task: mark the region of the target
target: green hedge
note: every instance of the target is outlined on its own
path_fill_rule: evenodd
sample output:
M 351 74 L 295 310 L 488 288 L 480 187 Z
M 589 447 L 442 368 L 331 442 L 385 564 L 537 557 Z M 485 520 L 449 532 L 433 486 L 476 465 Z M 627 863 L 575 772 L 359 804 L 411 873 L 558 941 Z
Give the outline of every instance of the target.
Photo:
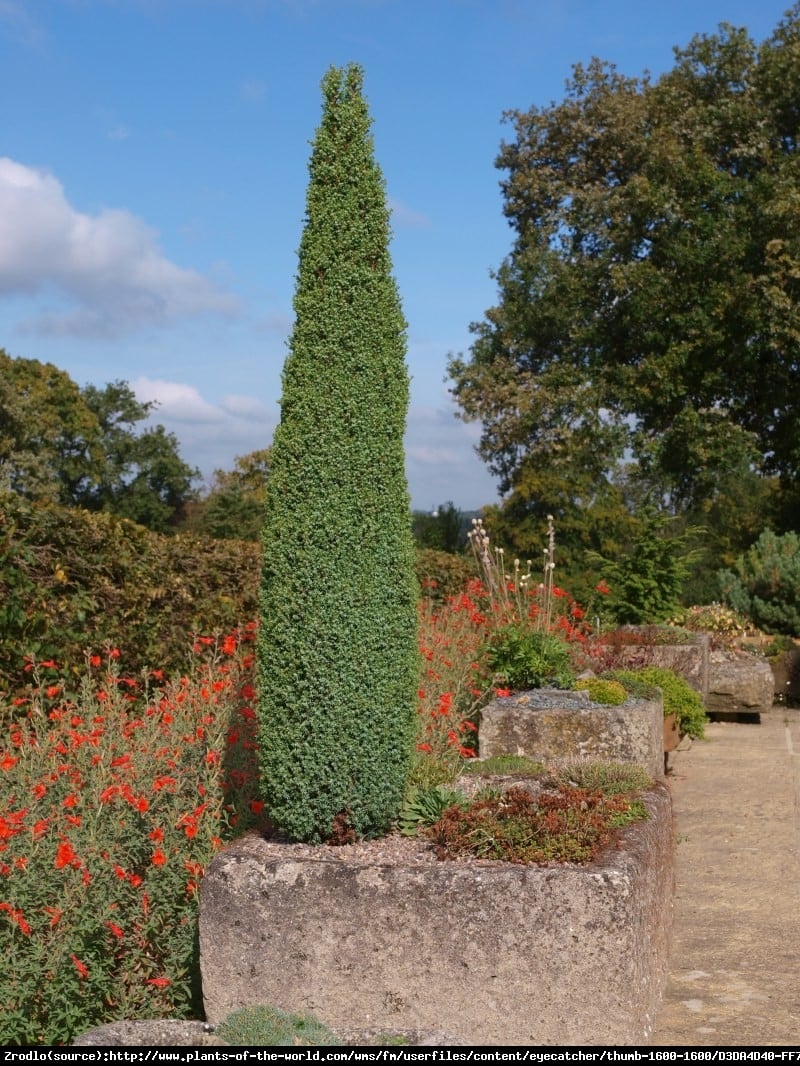
M 53 505 L 34 505 L 13 494 L 0 498 L 0 692 L 15 692 L 31 679 L 24 670 L 25 655 L 66 666 L 66 675 L 78 676 L 87 652 L 100 651 L 106 644 L 122 649 L 127 671 L 136 672 L 148 667 L 182 672 L 189 660 L 193 634 L 218 635 L 257 618 L 261 551 L 258 542 L 212 539 L 193 534 L 159 535 L 115 516 Z M 444 596 L 459 593 L 475 570 L 469 559 L 427 549 L 416 552 L 416 571 L 423 593 Z M 438 583 L 435 589 L 426 588 L 432 579 Z
M 16 691 L 27 679 L 24 656 L 57 661 L 64 677 L 78 674 L 87 654 L 111 645 L 122 650 L 126 671 L 133 673 L 148 668 L 174 672 L 184 669 L 190 658 L 193 634 L 218 634 L 257 618 L 259 549 L 255 543 L 213 540 L 193 535 L 161 536 L 113 515 L 51 505 L 34 505 L 12 494 L 0 500 L 0 691 Z

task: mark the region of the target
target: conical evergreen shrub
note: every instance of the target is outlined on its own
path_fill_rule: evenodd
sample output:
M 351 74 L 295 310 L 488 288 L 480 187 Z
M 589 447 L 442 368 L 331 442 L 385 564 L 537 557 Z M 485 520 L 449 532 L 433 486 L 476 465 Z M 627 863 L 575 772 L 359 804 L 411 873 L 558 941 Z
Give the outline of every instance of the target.
M 389 220 L 383 176 L 374 159 L 368 108 L 362 93 L 363 71 L 356 65 L 330 69 L 323 80 L 323 116 L 314 141 L 294 304 L 296 319 L 283 372 L 281 419 L 274 439 L 265 515 L 258 664 L 260 759 L 263 797 L 270 817 L 291 839 L 312 842 L 379 835 L 390 826 L 402 802 L 414 741 L 418 663 L 416 636 L 416 583 L 403 443 L 409 388 L 405 357 L 405 325 L 389 256 Z

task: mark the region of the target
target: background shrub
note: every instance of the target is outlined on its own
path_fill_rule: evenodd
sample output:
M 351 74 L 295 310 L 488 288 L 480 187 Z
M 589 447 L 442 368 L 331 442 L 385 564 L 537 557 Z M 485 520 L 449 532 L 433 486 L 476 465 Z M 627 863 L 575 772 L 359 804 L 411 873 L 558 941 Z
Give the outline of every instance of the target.
M 219 634 L 253 620 L 257 614 L 259 547 L 255 544 L 181 534 L 163 537 L 132 522 L 101 513 L 46 504 L 32 504 L 13 494 L 5 495 L 0 506 L 0 691 L 16 692 L 27 683 L 24 658 L 58 661 L 64 685 L 75 684 L 84 664 L 86 653 L 110 645 L 124 650 L 127 670 L 136 675 L 147 667 L 180 674 L 192 657 L 192 633 Z
M 765 530 L 754 545 L 737 559 L 733 570 L 723 570 L 718 573 L 722 597 L 731 608 L 751 619 L 756 626 L 768 633 L 800 636 L 800 535 L 790 532 L 779 536 L 770 530 Z
M 618 680 L 635 694 L 637 685 L 656 686 L 662 690 L 665 716 L 676 714 L 681 734 L 697 738 L 703 738 L 707 719 L 702 699 L 683 677 L 669 669 L 655 666 L 647 666 L 632 670 L 615 670 L 604 676 Z

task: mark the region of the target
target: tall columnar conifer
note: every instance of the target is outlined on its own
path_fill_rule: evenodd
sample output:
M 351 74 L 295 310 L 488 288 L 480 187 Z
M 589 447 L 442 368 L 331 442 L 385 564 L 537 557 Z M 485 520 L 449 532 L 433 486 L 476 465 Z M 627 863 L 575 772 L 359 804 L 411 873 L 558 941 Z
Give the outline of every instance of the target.
M 323 116 L 314 141 L 294 303 L 295 322 L 284 369 L 280 424 L 274 438 L 266 505 L 258 665 L 260 758 L 263 794 L 271 819 L 292 839 L 317 843 L 352 830 L 356 836 L 376 836 L 388 828 L 402 801 L 414 740 L 417 684 L 416 587 L 403 443 L 409 388 L 405 357 L 405 325 L 389 256 L 389 220 L 383 176 L 374 159 L 368 107 L 362 93 L 363 70 L 356 65 L 329 69 L 323 81 Z

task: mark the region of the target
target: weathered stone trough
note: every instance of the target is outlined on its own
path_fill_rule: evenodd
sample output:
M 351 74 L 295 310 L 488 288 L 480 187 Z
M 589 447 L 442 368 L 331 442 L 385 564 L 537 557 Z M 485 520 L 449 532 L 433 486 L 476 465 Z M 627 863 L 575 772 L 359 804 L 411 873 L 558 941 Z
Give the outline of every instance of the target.
M 481 711 L 479 738 L 479 757 L 483 759 L 502 754 L 524 755 L 545 761 L 574 758 L 633 762 L 643 766 L 655 780 L 664 777 L 664 732 L 663 699 L 660 694 L 651 700 L 631 699 L 617 706 L 592 703 L 586 691 L 538 689 L 494 700 Z
M 289 849 L 278 857 L 258 836 L 247 837 L 216 855 L 201 884 L 200 950 L 205 1012 L 211 1024 L 244 1006 L 266 1003 L 294 1012 L 311 1011 L 333 1029 L 360 1026 L 445 1030 L 469 1045 L 641 1045 L 649 1040 L 667 972 L 674 875 L 671 801 L 667 788 L 658 784 L 645 796 L 650 818 L 625 828 L 619 843 L 596 864 L 543 867 L 486 861 L 405 863 L 309 857 L 309 848 Z
M 640 644 L 633 643 L 638 629 L 632 626 L 624 629 L 631 635 L 631 642 L 615 648 L 615 657 L 620 667 L 631 668 L 642 666 L 653 666 L 670 669 L 684 678 L 705 702 L 709 694 L 710 672 L 710 635 L 702 632 L 684 634 L 681 643 L 664 643 L 644 642 Z M 643 634 L 651 627 L 644 627 Z

